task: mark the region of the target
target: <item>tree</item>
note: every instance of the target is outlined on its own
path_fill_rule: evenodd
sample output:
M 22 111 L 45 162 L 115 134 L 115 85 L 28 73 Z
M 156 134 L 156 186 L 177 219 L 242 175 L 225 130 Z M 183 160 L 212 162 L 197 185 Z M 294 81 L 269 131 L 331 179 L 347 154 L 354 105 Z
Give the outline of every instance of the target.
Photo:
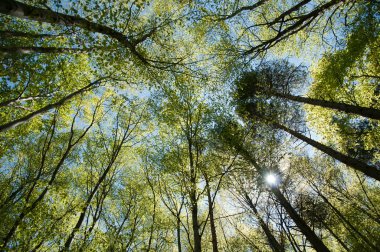
M 252 99 L 256 96 L 264 95 L 269 98 L 271 97 L 275 97 L 310 105 L 318 106 L 324 108 L 332 109 L 347 113 L 350 113 L 373 119 L 380 119 L 380 110 L 375 108 L 365 107 L 326 100 L 312 98 L 293 95 L 291 94 L 291 90 L 295 90 L 301 86 L 305 85 L 307 76 L 306 72 L 301 67 L 297 67 L 285 61 L 281 61 L 279 62 L 266 62 L 260 65 L 260 66 L 256 71 L 244 73 L 237 82 L 237 91 L 240 99 Z
M 377 180 L 380 180 L 380 172 L 376 166 L 368 164 L 360 160 L 351 157 L 345 154 L 335 150 L 328 146 L 314 140 L 296 131 L 291 129 L 285 125 L 275 121 L 285 117 L 289 110 L 284 110 L 283 103 L 276 101 L 269 100 L 265 98 L 255 96 L 256 90 L 257 89 L 256 85 L 251 86 L 245 81 L 238 81 L 234 97 L 238 106 L 238 110 L 240 114 L 251 119 L 258 119 L 273 126 L 274 128 L 282 130 L 303 141 L 339 161 Z M 285 84 L 280 81 L 284 79 L 281 73 L 289 72 L 280 68 L 280 73 L 273 75 L 269 71 L 269 89 L 272 86 L 277 86 L 284 90 L 288 90 L 290 85 L 288 84 L 294 80 L 296 85 L 299 80 L 299 75 L 293 76 L 289 76 L 286 80 Z M 292 109 L 296 109 L 295 105 Z M 281 82 L 278 84 L 275 82 Z

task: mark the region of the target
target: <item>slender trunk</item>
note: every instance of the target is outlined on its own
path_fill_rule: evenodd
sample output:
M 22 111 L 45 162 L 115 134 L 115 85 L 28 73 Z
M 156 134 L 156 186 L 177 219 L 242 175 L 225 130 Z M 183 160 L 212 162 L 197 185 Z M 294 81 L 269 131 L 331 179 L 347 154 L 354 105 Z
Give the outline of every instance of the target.
M 31 113 L 20 118 L 2 125 L 0 125 L 0 132 L 2 132 L 13 128 L 19 125 L 27 122 L 32 119 L 45 113 L 52 109 L 60 107 L 68 101 L 81 94 L 89 90 L 94 87 L 99 83 L 100 83 L 100 80 L 96 80 L 98 81 L 93 82 L 86 86 L 62 98 L 58 101 L 52 104 L 50 104 L 38 110 Z
M 110 36 L 118 41 L 123 45 L 129 49 L 132 53 L 144 63 L 147 63 L 147 61 L 136 49 L 136 45 L 144 40 L 153 34 L 155 30 L 153 29 L 147 34 L 144 35 L 139 39 L 133 42 L 125 35 L 107 26 L 92 22 L 84 18 L 77 16 L 73 16 L 57 12 L 47 9 L 37 7 L 12 0 L 2 0 L 0 3 L 0 13 L 21 18 L 54 24 L 62 25 L 62 23 L 68 26 L 72 26 L 79 27 L 88 31 L 93 32 L 99 33 Z
M 274 252 L 282 252 L 286 251 L 284 249 L 277 240 L 272 233 L 268 226 L 265 222 L 261 217 L 258 212 L 256 208 L 248 194 L 245 194 L 245 197 L 246 201 L 258 220 L 259 222 L 259 224 L 263 230 L 266 236 L 271 248 Z
M 63 251 L 69 251 L 71 243 L 76 233 L 80 228 L 85 218 L 86 212 L 95 194 L 98 190 L 100 186 L 105 179 L 112 167 L 114 163 L 123 144 L 123 140 L 116 148 L 114 153 L 113 153 L 110 161 L 106 168 L 102 174 L 99 178 L 95 186 L 90 193 L 81 211 L 80 217 L 79 218 L 75 226 L 72 230 L 64 245 Z M 124 137 L 126 136 L 126 132 L 125 131 Z
M 152 223 L 150 229 L 150 234 L 148 242 L 147 252 L 148 252 L 152 249 L 151 248 L 153 237 L 154 229 L 156 217 L 156 193 L 155 193 L 153 185 L 150 180 L 148 174 L 147 177 L 148 183 L 152 191 L 153 197 L 153 210 Z
M 275 196 L 276 198 L 284 208 L 289 215 L 295 223 L 311 244 L 316 251 L 323 251 L 328 252 L 329 250 L 324 244 L 321 240 L 306 223 L 299 215 L 287 200 L 278 188 L 274 187 L 271 187 L 271 191 Z
M 212 198 L 211 191 L 208 179 L 206 179 L 206 186 L 208 202 L 208 206 L 210 221 L 210 225 L 212 240 L 212 244 L 213 252 L 218 252 L 217 238 L 215 222 L 213 208 L 213 202 Z
M 350 221 L 333 205 L 332 204 L 322 193 L 317 190 L 315 190 L 317 193 L 333 210 L 343 222 L 344 223 L 357 235 L 367 244 L 376 251 L 377 250 L 376 246 L 371 243 L 372 242 L 356 228 L 352 225 Z
M 329 250 L 324 244 L 321 240 L 313 231 L 299 215 L 287 200 L 278 188 L 274 187 L 271 187 L 270 190 L 274 195 L 280 203 L 281 205 L 286 211 L 290 217 L 305 236 L 317 252 L 318 251 L 329 252 Z M 260 166 L 259 166 L 255 159 L 251 156 L 249 152 L 241 146 L 235 146 L 239 151 L 256 169 L 260 173 L 266 171 Z
M 346 251 L 350 251 L 346 244 L 341 240 L 337 234 L 335 234 L 335 232 L 322 220 L 320 220 L 322 224 L 330 233 L 338 242 Z
M 198 211 L 198 207 L 195 193 L 193 191 L 190 196 L 192 221 L 193 236 L 194 248 L 194 252 L 201 252 L 201 237 L 199 231 Z
M 176 225 L 177 233 L 177 240 L 178 252 L 181 252 L 182 251 L 181 238 L 180 221 L 180 216 L 177 216 L 177 227 Z
M 379 109 L 357 106 L 338 102 L 328 101 L 319 99 L 297 96 L 296 96 L 289 94 L 284 94 L 275 92 L 271 92 L 270 95 L 294 101 L 322 107 L 336 110 L 348 113 L 355 114 L 368 118 L 380 120 L 380 111 Z
M 190 193 L 189 197 L 190 197 L 191 208 L 192 226 L 193 232 L 194 252 L 201 252 L 201 236 L 199 232 L 198 210 L 197 197 L 196 172 L 194 165 L 194 159 L 192 149 L 192 143 L 191 138 L 188 138 L 188 149 L 189 153 L 190 171 L 190 180 L 191 186 Z
M 283 130 L 297 138 L 305 142 L 319 150 L 339 161 L 363 173 L 368 176 L 380 181 L 380 171 L 374 166 L 369 165 L 359 160 L 350 157 L 327 146 L 318 142 L 299 133 L 286 127 L 286 126 L 279 124 L 280 123 L 271 122 L 272 125 L 277 128 Z

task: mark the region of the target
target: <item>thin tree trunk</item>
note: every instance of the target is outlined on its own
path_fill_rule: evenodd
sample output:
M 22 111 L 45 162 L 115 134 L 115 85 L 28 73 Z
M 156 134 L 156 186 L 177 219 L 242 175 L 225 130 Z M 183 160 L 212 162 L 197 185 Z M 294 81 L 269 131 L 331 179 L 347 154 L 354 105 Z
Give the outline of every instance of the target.
M 33 101 L 38 99 L 47 98 L 51 97 L 51 95 L 39 96 L 21 97 L 20 97 L 22 94 L 18 97 L 14 98 L 1 102 L 0 103 L 0 107 L 3 107 L 12 105 L 13 103 L 29 101 Z
M 217 238 L 215 222 L 213 208 L 213 202 L 212 198 L 211 191 L 208 179 L 205 176 L 206 184 L 207 196 L 208 202 L 208 206 L 210 221 L 210 227 L 211 231 L 212 243 L 213 252 L 218 252 Z
M 198 208 L 196 191 L 196 171 L 194 165 L 194 159 L 192 149 L 192 142 L 190 137 L 188 137 L 188 149 L 189 153 L 190 171 L 190 180 L 191 186 L 189 198 L 190 198 L 191 208 L 192 226 L 193 232 L 194 252 L 201 252 L 201 236 L 199 232 L 199 227 L 200 227 L 198 219 Z
M 275 122 L 269 122 L 276 128 L 281 129 L 305 142 L 319 150 L 339 161 L 363 173 L 368 176 L 380 181 L 380 171 L 374 166 L 369 165 L 359 160 L 350 157 L 327 146 L 290 129 L 285 126 Z
M 338 102 L 328 101 L 319 99 L 297 96 L 296 96 L 289 94 L 284 94 L 275 92 L 271 92 L 270 95 L 294 101 L 322 107 L 336 110 L 348 113 L 355 114 L 368 118 L 380 120 L 380 111 L 379 109 L 357 106 Z
M 324 244 L 321 240 L 306 223 L 299 215 L 287 200 L 278 188 L 274 187 L 271 187 L 271 191 L 275 196 L 276 198 L 284 208 L 289 215 L 295 223 L 311 244 L 315 250 L 319 252 L 320 251 L 328 252 L 329 250 Z
M 269 189 L 274 195 L 282 206 L 286 211 L 290 217 L 305 236 L 317 252 L 318 251 L 329 252 L 329 250 L 324 244 L 321 240 L 313 231 L 299 215 L 287 200 L 278 188 L 273 186 Z M 265 171 L 261 166 L 259 166 L 255 159 L 250 155 L 250 153 L 241 146 L 235 146 L 238 150 L 247 160 L 251 162 L 258 172 L 261 173 Z
M 178 252 L 181 252 L 182 250 L 181 239 L 181 235 L 180 224 L 181 226 L 180 218 L 181 217 L 177 216 L 177 228 L 176 226 L 177 232 L 177 240 Z
M 193 234 L 194 248 L 194 252 L 201 252 L 201 237 L 199 233 L 199 229 L 198 212 L 198 207 L 196 198 L 194 193 L 191 193 L 190 199 L 191 203 L 191 207 L 192 223 Z
M 88 31 L 93 32 L 99 33 L 110 36 L 118 41 L 123 45 L 129 49 L 134 55 L 144 63 L 148 63 L 147 61 L 136 49 L 137 44 L 143 41 L 154 33 L 156 29 L 153 29 L 148 33 L 144 35 L 139 39 L 133 42 L 125 35 L 107 26 L 99 24 L 78 16 L 73 16 L 52 11 L 52 10 L 37 7 L 12 0 L 0 0 L 0 13 L 21 18 L 54 24 L 62 25 L 62 23 L 68 26 L 72 26 L 79 27 Z
M 248 194 L 246 192 L 245 197 L 246 201 L 248 204 L 248 205 L 254 213 L 259 222 L 259 224 L 263 230 L 266 236 L 271 248 L 274 252 L 282 252 L 286 251 L 284 249 L 277 240 L 272 233 L 268 226 L 261 217 L 258 212 L 256 208 Z
M 68 101 L 81 94 L 91 89 L 101 82 L 99 81 L 101 80 L 97 80 L 82 88 L 62 98 L 58 101 L 52 104 L 47 105 L 44 107 L 20 118 L 5 124 L 1 125 L 0 126 L 0 132 L 6 131 L 19 125 L 27 122 L 32 119 L 45 113 L 52 109 L 60 107 Z
M 322 220 L 320 220 L 322 224 L 330 233 L 338 242 L 346 251 L 350 251 L 346 244 L 344 244 L 344 243 L 334 231 Z
M 153 237 L 154 229 L 156 218 L 156 192 L 154 190 L 153 184 L 151 182 L 149 178 L 148 174 L 146 175 L 149 186 L 151 189 L 153 196 L 153 208 L 152 223 L 150 229 L 150 233 L 148 243 L 147 252 L 149 252 L 151 249 Z
M 121 142 L 116 146 L 109 162 L 106 168 L 102 174 L 99 178 L 95 186 L 90 193 L 81 211 L 80 217 L 79 218 L 75 226 L 72 230 L 64 245 L 63 251 L 69 251 L 72 240 L 73 240 L 76 233 L 80 228 L 85 218 L 86 212 L 88 208 L 91 203 L 92 199 L 100 186 L 107 176 L 113 165 L 127 136 L 128 131 L 125 131 Z
M 372 242 L 356 228 L 352 225 L 350 221 L 346 219 L 344 215 L 333 205 L 331 203 L 319 190 L 315 190 L 320 197 L 329 205 L 342 221 L 347 224 L 352 231 L 357 235 L 367 244 L 376 251 L 377 250 L 376 246 L 371 243 Z

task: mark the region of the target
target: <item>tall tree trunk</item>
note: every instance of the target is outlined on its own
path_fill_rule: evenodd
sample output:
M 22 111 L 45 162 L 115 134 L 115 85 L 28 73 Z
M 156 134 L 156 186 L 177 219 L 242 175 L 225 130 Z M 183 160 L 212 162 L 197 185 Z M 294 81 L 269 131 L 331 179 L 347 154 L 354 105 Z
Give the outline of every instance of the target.
M 245 193 L 245 200 L 248 205 L 255 215 L 259 222 L 260 227 L 262 228 L 266 236 L 271 248 L 274 252 L 282 252 L 286 251 L 284 249 L 274 236 L 268 226 L 265 222 L 261 217 L 258 212 L 255 205 L 253 203 L 251 199 L 247 193 Z
M 198 219 L 198 211 L 197 188 L 196 171 L 194 165 L 194 159 L 192 149 L 193 148 L 192 141 L 191 137 L 188 137 L 188 149 L 189 153 L 190 173 L 190 180 L 191 186 L 189 198 L 190 198 L 191 208 L 192 226 L 193 232 L 194 252 L 201 252 L 201 237 L 199 227 L 200 227 Z
M 320 219 L 320 221 L 322 224 L 330 233 L 338 242 L 346 251 L 350 251 L 346 244 L 341 240 L 337 234 L 335 234 L 335 232 L 323 221 L 325 220 Z
M 212 239 L 212 244 L 213 252 L 218 252 L 217 238 L 215 222 L 213 208 L 214 203 L 212 198 L 211 191 L 208 179 L 205 175 L 206 185 L 207 195 L 208 203 L 208 207 L 210 222 L 211 235 Z
M 27 122 L 32 119 L 45 113 L 52 109 L 60 107 L 68 101 L 81 94 L 95 87 L 100 83 L 100 80 L 97 80 L 82 88 L 62 98 L 58 101 L 52 104 L 47 105 L 44 107 L 40 109 L 13 121 L 7 123 L 2 125 L 0 125 L 0 132 L 6 131 L 19 125 Z
M 152 223 L 150 229 L 150 233 L 148 242 L 147 251 L 148 252 L 151 250 L 152 243 L 154 230 L 156 217 L 156 192 L 154 191 L 154 187 L 150 180 L 148 173 L 146 176 L 149 186 L 151 189 L 153 196 L 153 208 Z
M 102 174 L 99 178 L 97 182 L 87 198 L 87 199 L 83 207 L 82 207 L 80 215 L 75 226 L 72 230 L 64 245 L 62 251 L 69 251 L 72 240 L 73 240 L 76 233 L 80 229 L 83 222 L 85 218 L 86 212 L 95 194 L 98 190 L 103 181 L 105 180 L 113 165 L 115 161 L 126 138 L 128 131 L 125 131 L 123 136 L 122 139 L 119 144 L 113 148 L 114 150 L 112 154 L 111 158 L 106 168 Z
M 319 150 L 339 161 L 363 173 L 368 176 L 380 181 L 380 171 L 374 166 L 369 165 L 359 160 L 350 157 L 327 146 L 290 129 L 285 126 L 275 122 L 269 121 L 276 128 L 281 129 L 292 135 L 297 138 L 305 142 Z
M 342 103 L 312 98 L 297 96 L 296 96 L 289 94 L 284 94 L 276 92 L 271 92 L 270 95 L 294 101 L 322 107 L 336 110 L 348 113 L 355 114 L 368 118 L 380 120 L 380 110 L 378 109 L 358 106 Z
M 78 16 L 73 16 L 52 11 L 52 10 L 37 7 L 12 0 L 0 0 L 0 13 L 21 18 L 54 24 L 61 25 L 63 21 L 64 25 L 79 27 L 88 31 L 93 32 L 99 33 L 110 36 L 118 41 L 123 45 L 129 49 L 136 57 L 144 63 L 148 63 L 146 59 L 136 50 L 136 46 L 154 33 L 156 29 L 152 29 L 151 31 L 137 39 L 132 42 L 127 36 L 107 26 L 99 24 Z
M 329 252 L 329 250 L 324 244 L 321 240 L 312 230 L 300 216 L 287 200 L 278 188 L 273 186 L 269 189 L 274 195 L 281 205 L 286 211 L 290 217 L 305 236 L 312 246 L 317 251 Z M 241 146 L 235 146 L 238 150 L 243 156 L 245 158 L 254 166 L 259 173 L 265 172 L 265 169 L 262 168 L 250 154 L 248 151 Z
M 196 197 L 195 193 L 192 192 L 190 196 L 191 208 L 192 222 L 193 236 L 194 248 L 194 252 L 201 252 L 201 237 L 199 231 L 198 211 L 198 206 Z
M 181 252 L 182 251 L 181 238 L 181 233 L 180 224 L 181 226 L 180 220 L 180 216 L 177 216 L 177 221 L 176 225 L 177 233 L 177 240 L 178 252 Z
M 281 192 L 277 187 L 271 187 L 271 191 L 275 196 L 276 198 L 284 208 L 289 215 L 307 239 L 311 244 L 315 250 L 319 252 L 320 251 L 328 252 L 329 250 L 324 244 L 321 240 L 306 223 L 299 215 L 296 211 L 287 200 Z

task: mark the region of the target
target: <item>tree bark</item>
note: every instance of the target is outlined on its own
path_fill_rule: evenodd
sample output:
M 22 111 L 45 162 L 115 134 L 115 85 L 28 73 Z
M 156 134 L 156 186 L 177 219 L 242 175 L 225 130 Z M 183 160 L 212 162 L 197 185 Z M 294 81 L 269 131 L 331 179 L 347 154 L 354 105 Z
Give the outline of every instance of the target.
M 336 110 L 348 113 L 355 114 L 368 118 L 380 120 L 380 111 L 379 109 L 357 106 L 338 102 L 328 101 L 319 99 L 297 96 L 296 96 L 289 94 L 284 94 L 276 92 L 271 92 L 270 95 L 294 101 L 322 107 Z
M 339 161 L 361 172 L 370 177 L 380 181 L 380 171 L 374 166 L 369 165 L 359 160 L 350 157 L 327 146 L 290 129 L 285 126 L 275 122 L 270 122 L 274 127 L 283 130 L 297 138 L 305 142 L 319 150 Z
M 21 18 L 54 24 L 62 25 L 63 24 L 70 26 L 76 26 L 91 32 L 101 33 L 102 34 L 107 35 L 115 39 L 130 50 L 138 59 L 144 63 L 148 63 L 147 61 L 136 49 L 137 44 L 143 41 L 148 37 L 154 33 L 154 29 L 140 38 L 133 42 L 125 35 L 107 26 L 99 24 L 78 16 L 73 16 L 52 11 L 53 10 L 45 9 L 29 5 L 17 1 L 11 0 L 2 0 L 0 3 L 0 13 Z
M 321 251 L 325 252 L 329 252 L 330 251 L 324 244 L 321 240 L 312 230 L 306 223 L 299 215 L 287 200 L 281 192 L 277 187 L 271 187 L 271 191 L 275 196 L 276 198 L 284 208 L 289 215 L 307 239 L 311 244 L 315 250 L 319 252 Z

